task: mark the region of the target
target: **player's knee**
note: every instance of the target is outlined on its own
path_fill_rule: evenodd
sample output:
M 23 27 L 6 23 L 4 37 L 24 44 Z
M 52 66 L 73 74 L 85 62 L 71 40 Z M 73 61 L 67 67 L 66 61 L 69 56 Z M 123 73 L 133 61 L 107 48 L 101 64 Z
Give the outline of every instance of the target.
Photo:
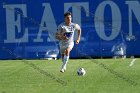
M 69 56 L 71 50 L 69 49 L 66 50 L 66 55 Z

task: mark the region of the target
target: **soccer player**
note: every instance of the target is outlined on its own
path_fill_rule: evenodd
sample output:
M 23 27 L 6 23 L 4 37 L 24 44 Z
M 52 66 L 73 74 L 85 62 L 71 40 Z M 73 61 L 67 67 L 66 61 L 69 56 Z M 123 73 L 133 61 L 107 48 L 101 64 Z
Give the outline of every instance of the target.
M 66 71 L 66 67 L 68 62 L 70 53 L 74 45 L 74 31 L 77 31 L 78 35 L 76 42 L 76 44 L 79 44 L 81 35 L 81 29 L 79 25 L 75 23 L 72 22 L 72 16 L 71 12 L 67 12 L 64 14 L 64 18 L 65 22 L 64 22 L 59 25 L 57 30 L 58 30 L 56 33 L 56 39 L 60 40 L 59 41 L 60 50 L 62 61 L 62 66 L 60 72 L 62 72 L 62 73 Z

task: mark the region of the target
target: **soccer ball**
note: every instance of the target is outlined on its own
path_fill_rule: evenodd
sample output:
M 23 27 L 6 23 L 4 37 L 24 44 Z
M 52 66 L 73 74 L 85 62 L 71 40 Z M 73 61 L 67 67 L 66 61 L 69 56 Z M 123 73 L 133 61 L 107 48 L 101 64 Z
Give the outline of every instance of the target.
M 86 73 L 85 69 L 83 68 L 79 68 L 77 71 L 78 76 L 84 76 Z

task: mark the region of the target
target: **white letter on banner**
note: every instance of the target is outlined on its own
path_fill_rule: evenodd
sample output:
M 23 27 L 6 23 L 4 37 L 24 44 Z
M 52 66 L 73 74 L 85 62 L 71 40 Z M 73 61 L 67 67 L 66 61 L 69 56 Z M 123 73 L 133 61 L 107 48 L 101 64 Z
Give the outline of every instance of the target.
M 95 27 L 96 31 L 100 38 L 104 39 L 102 40 L 107 40 L 107 41 L 115 39 L 118 35 L 120 31 L 121 27 L 121 14 L 119 9 L 117 5 L 112 1 L 105 1 L 101 3 L 98 7 L 95 13 L 94 22 L 95 20 Z M 105 15 L 104 10 L 106 6 L 106 5 L 110 5 L 112 12 L 111 10 L 112 14 L 112 32 L 110 36 L 106 36 L 105 32 L 104 21 L 104 13 Z
M 27 17 L 26 5 L 24 4 L 15 4 L 13 5 L 5 5 L 2 7 L 6 8 L 6 27 L 7 31 L 6 29 L 7 33 L 7 39 L 3 41 L 5 42 L 3 43 L 15 43 L 20 41 L 21 42 L 28 42 L 28 30 L 29 29 L 25 28 L 25 32 L 23 37 L 17 39 L 16 36 L 17 35 L 16 32 L 21 33 L 21 31 L 23 31 L 21 28 L 21 16 L 24 15 L 24 17 Z M 22 11 L 22 15 L 19 13 L 20 12 L 15 10 L 16 8 L 21 10 Z
M 50 4 L 46 3 L 43 3 L 43 5 L 45 8 L 42 18 L 41 23 L 39 29 L 38 35 L 36 39 L 33 40 L 36 42 L 43 42 L 43 39 L 41 39 L 42 32 L 44 31 L 48 31 L 49 36 L 47 41 L 55 41 L 56 39 L 55 38 L 55 34 L 57 30 L 57 26 L 55 20 L 51 9 Z M 44 27 L 44 24 L 46 24 L 46 27 Z
M 126 1 L 126 4 L 128 4 L 129 12 L 129 36 L 133 36 L 132 31 L 132 15 L 134 14 L 136 17 L 140 25 L 140 5 L 139 1 Z

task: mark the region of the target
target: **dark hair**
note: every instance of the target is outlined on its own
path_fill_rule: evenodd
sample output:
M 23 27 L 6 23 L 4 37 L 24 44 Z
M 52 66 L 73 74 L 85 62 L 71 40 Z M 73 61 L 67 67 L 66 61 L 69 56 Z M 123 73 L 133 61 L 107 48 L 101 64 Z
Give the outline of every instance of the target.
M 65 17 L 69 15 L 73 16 L 72 15 L 72 13 L 68 11 L 68 12 L 65 13 L 64 16 Z

